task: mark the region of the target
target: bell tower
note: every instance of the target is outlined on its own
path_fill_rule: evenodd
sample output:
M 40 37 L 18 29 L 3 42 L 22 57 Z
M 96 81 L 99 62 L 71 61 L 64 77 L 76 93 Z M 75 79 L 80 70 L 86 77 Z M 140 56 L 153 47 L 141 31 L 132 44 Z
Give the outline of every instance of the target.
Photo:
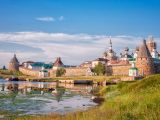
M 154 40 L 153 36 L 149 36 L 148 39 L 147 46 L 149 50 L 150 54 L 152 53 L 154 49 L 156 50 L 157 49 L 157 45 L 155 41 Z

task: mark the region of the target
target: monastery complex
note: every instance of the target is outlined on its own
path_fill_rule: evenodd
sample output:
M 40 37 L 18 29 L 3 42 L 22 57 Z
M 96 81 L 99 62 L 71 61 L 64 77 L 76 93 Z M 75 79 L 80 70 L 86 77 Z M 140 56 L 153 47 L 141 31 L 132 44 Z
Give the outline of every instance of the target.
M 136 78 L 153 74 L 160 73 L 160 55 L 157 51 L 157 44 L 154 40 L 153 37 L 149 37 L 147 40 L 143 40 L 141 44 L 137 48 L 135 45 L 135 51 L 132 53 L 129 52 L 129 48 L 128 47 L 124 48 L 124 49 L 123 53 L 120 53 L 120 57 L 119 55 L 118 57 L 112 46 L 112 41 L 110 38 L 109 44 L 109 48 L 103 53 L 102 57 L 98 58 L 94 60 L 84 62 L 78 66 L 70 66 L 63 64 L 63 63 L 60 57 L 57 58 L 55 62 L 46 64 L 47 63 L 39 62 L 27 61 L 20 64 L 15 54 L 11 61 L 10 59 L 9 65 L 8 67 L 10 71 L 20 71 L 24 74 L 41 78 L 48 77 L 55 77 L 56 75 L 56 71 L 60 68 L 64 68 L 65 72 L 64 76 L 92 76 L 96 74 L 94 73 L 93 72 L 93 68 L 100 63 L 101 63 L 105 66 L 106 72 L 105 70 L 105 75 L 111 76 L 112 75 L 122 75 L 131 77 L 132 79 L 136 79 Z

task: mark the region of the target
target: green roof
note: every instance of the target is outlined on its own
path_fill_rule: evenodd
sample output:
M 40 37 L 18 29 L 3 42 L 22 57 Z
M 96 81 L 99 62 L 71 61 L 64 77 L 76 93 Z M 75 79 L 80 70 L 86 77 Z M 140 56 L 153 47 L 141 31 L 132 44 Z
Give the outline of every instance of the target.
M 160 62 L 160 59 L 158 58 L 153 58 L 154 62 Z
M 42 62 L 36 62 L 30 65 L 33 67 L 44 67 L 46 69 L 50 69 L 54 66 L 51 64 L 46 64 Z
M 135 66 L 134 68 L 130 68 L 130 70 L 138 70 Z
M 54 66 L 51 64 L 45 64 L 43 65 L 45 69 L 50 69 Z
M 49 72 L 46 70 L 42 70 L 39 72 Z
M 31 66 L 36 67 L 41 67 L 45 64 L 42 62 L 36 62 L 32 64 L 31 65 Z
M 129 58 L 129 61 L 135 61 L 137 59 L 135 58 Z

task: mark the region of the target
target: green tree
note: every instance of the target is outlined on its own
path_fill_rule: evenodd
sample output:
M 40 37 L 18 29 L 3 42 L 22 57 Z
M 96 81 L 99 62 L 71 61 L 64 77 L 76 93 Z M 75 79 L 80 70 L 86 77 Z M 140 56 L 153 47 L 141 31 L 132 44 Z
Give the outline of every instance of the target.
M 56 75 L 58 77 L 59 77 L 63 76 L 66 72 L 67 71 L 63 68 L 59 68 L 58 70 L 57 68 Z
M 105 71 L 105 67 L 102 63 L 98 63 L 94 68 L 93 70 L 95 74 L 96 72 L 96 75 L 104 75 L 106 70 Z

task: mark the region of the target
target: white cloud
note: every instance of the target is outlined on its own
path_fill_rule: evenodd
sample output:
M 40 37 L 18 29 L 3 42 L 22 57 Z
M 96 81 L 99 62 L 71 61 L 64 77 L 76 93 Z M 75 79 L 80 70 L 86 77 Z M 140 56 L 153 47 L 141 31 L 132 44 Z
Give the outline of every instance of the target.
M 60 16 L 59 19 L 59 21 L 63 21 L 64 20 L 64 16 Z
M 91 60 L 102 56 L 104 50 L 108 49 L 109 45 L 109 36 L 101 35 L 78 34 L 76 34 L 56 33 L 36 32 L 14 32 L 10 33 L 0 33 L 0 47 L 1 45 L 0 54 L 0 65 L 7 64 L 10 59 L 13 55 L 14 53 L 18 53 L 18 58 L 19 58 L 21 62 L 27 60 L 41 61 L 52 62 L 56 59 L 55 58 L 60 56 L 65 64 L 79 64 L 84 61 L 87 60 Z M 137 45 L 142 41 L 142 37 L 126 36 L 112 36 L 113 48 L 118 55 L 125 47 L 129 47 L 131 51 L 134 50 Z M 158 42 L 160 41 L 160 38 L 155 38 L 155 41 Z M 8 45 L 9 43 L 10 47 L 3 47 L 1 46 Z M 23 47 L 19 47 L 17 46 L 22 46 Z M 7 44 L 5 43 L 7 40 Z
M 64 16 L 59 16 L 61 17 L 56 18 L 49 16 L 45 16 L 47 17 L 37 17 L 36 19 L 37 21 L 48 22 L 61 21 L 65 20 L 64 19 Z
M 55 18 L 48 16 L 46 17 L 40 17 L 36 18 L 36 20 L 46 22 L 54 22 L 55 20 Z

